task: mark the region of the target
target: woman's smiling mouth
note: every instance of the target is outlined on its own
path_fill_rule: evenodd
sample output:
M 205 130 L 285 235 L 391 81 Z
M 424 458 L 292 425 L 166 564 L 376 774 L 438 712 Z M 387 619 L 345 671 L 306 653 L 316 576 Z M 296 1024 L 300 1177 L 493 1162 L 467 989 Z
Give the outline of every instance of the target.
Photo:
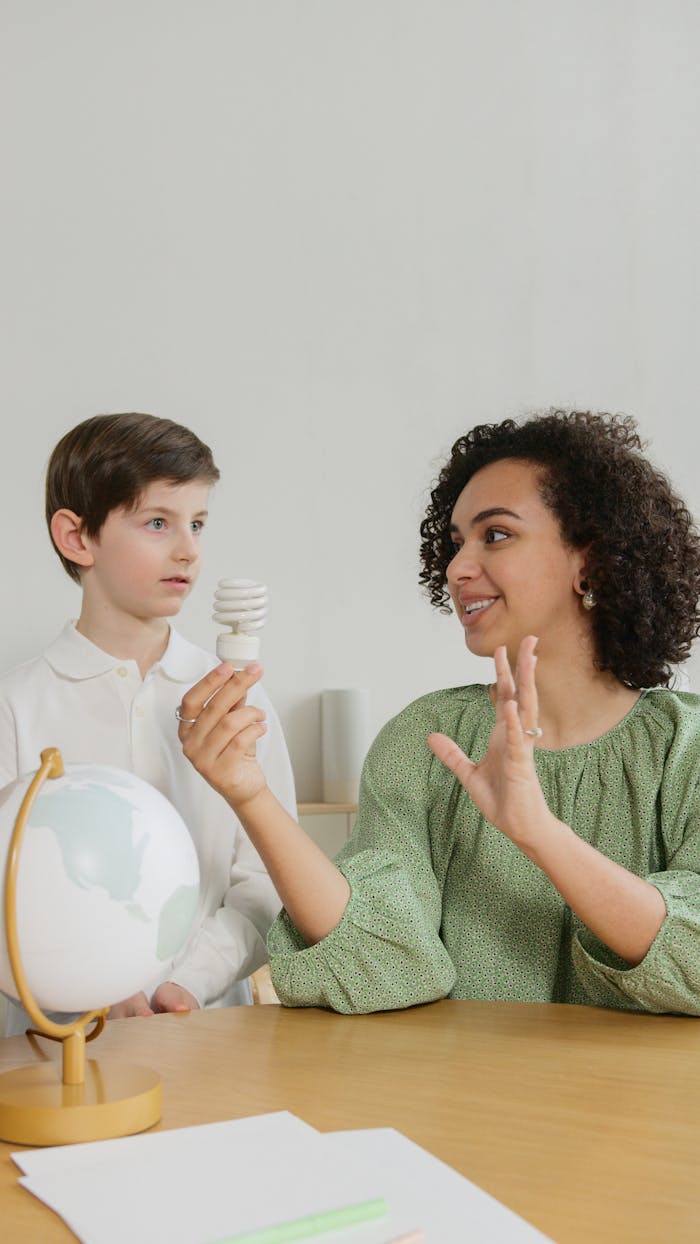
M 486 612 L 494 605 L 499 598 L 497 597 L 480 597 L 482 598 L 464 599 L 460 599 L 461 611 L 461 618 L 462 624 L 466 627 L 473 625 L 483 617 Z

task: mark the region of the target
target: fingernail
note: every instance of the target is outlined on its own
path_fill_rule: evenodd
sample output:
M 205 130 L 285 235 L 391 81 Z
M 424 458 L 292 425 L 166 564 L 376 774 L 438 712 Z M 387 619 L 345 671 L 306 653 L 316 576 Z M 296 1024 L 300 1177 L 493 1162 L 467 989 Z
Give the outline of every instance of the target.
M 225 661 L 217 667 L 215 671 L 218 675 L 223 677 L 228 676 L 233 673 L 233 666 Z
M 256 662 L 248 666 L 248 673 L 256 675 L 262 673 L 263 669 L 262 665 Z

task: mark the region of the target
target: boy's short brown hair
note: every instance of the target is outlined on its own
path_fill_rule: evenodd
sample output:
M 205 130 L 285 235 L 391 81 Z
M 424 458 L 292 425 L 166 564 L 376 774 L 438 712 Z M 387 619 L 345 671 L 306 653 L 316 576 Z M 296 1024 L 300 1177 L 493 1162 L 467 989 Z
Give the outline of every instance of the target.
M 111 510 L 133 508 L 148 485 L 158 479 L 179 484 L 201 479 L 213 485 L 220 477 L 210 449 L 189 429 L 170 420 L 143 413 L 119 413 L 94 416 L 84 421 L 65 434 L 55 447 L 48 464 L 46 480 L 46 519 L 48 526 L 57 510 L 69 509 L 81 518 L 85 535 L 97 537 Z M 74 581 L 80 582 L 79 567 L 56 550 L 65 570 Z

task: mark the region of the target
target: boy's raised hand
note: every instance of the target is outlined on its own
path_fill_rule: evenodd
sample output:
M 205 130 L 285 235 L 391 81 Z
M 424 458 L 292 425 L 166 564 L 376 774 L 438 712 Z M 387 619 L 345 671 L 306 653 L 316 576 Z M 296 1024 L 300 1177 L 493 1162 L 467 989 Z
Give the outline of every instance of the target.
M 246 704 L 247 693 L 263 674 L 262 666 L 255 664 L 242 671 L 235 671 L 226 663 L 214 669 L 187 692 L 180 706 L 180 723 L 178 732 L 184 754 L 206 781 L 226 799 L 234 809 L 238 809 L 266 788 L 266 779 L 256 760 L 256 742 L 266 731 L 265 717 L 261 709 Z

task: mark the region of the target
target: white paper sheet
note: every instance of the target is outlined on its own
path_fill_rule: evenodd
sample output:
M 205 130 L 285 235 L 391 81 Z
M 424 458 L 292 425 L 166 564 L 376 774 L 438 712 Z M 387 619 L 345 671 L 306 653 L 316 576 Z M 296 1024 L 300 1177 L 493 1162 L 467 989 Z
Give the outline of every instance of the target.
M 279 1143 L 292 1143 L 300 1133 L 319 1135 L 316 1129 L 288 1111 L 280 1111 L 236 1120 L 226 1120 L 215 1123 L 165 1131 L 143 1133 L 128 1137 L 69 1145 L 30 1149 L 11 1155 L 15 1163 L 26 1175 L 37 1176 L 75 1169 L 84 1170 L 90 1165 L 128 1156 L 133 1161 L 144 1164 L 149 1163 L 154 1152 L 166 1157 L 171 1148 L 174 1152 L 197 1152 L 228 1143 L 245 1143 L 245 1138 L 259 1133 L 266 1138 L 273 1134 Z
M 543 1244 L 550 1239 L 450 1167 L 394 1129 L 374 1129 L 333 1133 L 324 1137 L 326 1151 L 335 1154 L 338 1163 L 350 1166 L 362 1164 L 366 1169 L 379 1169 L 382 1174 L 382 1194 L 393 1208 L 387 1222 L 392 1229 L 372 1238 L 385 1241 L 398 1233 L 421 1229 L 426 1230 L 426 1244 Z
M 246 1119 L 83 1145 L 23 1152 L 12 1156 L 26 1173 L 19 1183 L 58 1213 L 84 1244 L 150 1244 L 166 1238 L 169 1244 L 210 1244 L 242 1232 L 382 1197 L 389 1203 L 389 1213 L 381 1219 L 329 1234 L 329 1244 L 382 1244 L 401 1234 L 421 1228 L 428 1244 L 543 1244 L 543 1235 L 442 1162 L 391 1129 L 321 1134 L 285 1111 Z

